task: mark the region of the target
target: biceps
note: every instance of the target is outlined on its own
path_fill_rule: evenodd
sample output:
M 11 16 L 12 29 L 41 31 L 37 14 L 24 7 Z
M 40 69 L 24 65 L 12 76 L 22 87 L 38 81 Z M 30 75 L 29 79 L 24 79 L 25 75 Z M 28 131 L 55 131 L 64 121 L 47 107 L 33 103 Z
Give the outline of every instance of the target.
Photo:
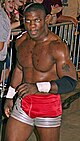
M 61 63 L 62 62 L 57 63 L 57 71 L 58 75 L 60 78 L 64 76 L 69 76 L 75 79 L 76 77 L 76 73 L 75 68 L 72 62 L 70 61 L 72 60 L 66 60 L 68 61 L 64 61 Z
M 15 88 L 21 83 L 22 79 L 22 70 L 17 67 L 14 69 L 14 70 L 11 81 L 11 86 L 13 86 Z

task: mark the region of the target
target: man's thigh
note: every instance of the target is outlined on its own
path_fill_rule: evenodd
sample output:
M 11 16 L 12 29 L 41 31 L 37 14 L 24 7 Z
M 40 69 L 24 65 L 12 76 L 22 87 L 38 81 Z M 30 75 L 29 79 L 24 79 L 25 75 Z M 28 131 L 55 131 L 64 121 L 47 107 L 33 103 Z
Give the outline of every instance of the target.
M 60 133 L 60 126 L 58 127 L 37 127 L 37 128 L 39 135 L 40 141 L 59 141 Z
M 29 125 L 17 120 L 12 117 L 11 116 L 8 120 L 6 127 L 5 140 L 6 141 L 25 141 L 27 138 L 28 140 L 28 138 L 31 134 L 33 130 L 33 126 Z

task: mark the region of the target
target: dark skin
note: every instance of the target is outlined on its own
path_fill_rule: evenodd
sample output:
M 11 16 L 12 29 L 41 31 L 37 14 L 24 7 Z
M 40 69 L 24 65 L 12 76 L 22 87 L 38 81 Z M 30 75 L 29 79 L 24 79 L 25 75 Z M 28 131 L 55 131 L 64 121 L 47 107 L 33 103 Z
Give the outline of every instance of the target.
M 50 82 L 51 80 L 55 80 L 64 76 L 69 76 L 74 79 L 76 80 L 76 73 L 75 68 L 73 64 L 70 59 L 69 54 L 68 48 L 65 43 L 62 42 L 59 37 L 50 31 L 49 31 L 46 23 L 45 22 L 45 17 L 43 11 L 39 10 L 36 11 L 26 12 L 26 20 L 25 25 L 28 31 L 29 36 L 27 39 L 27 35 L 23 35 L 23 37 L 21 37 L 21 42 L 17 42 L 17 45 L 19 45 L 19 47 L 17 47 L 17 57 L 18 59 L 17 64 L 12 77 L 11 86 L 16 89 L 17 92 L 18 90 L 18 95 L 21 97 L 32 94 L 43 94 L 45 95 L 47 93 L 40 93 L 37 88 L 36 85 L 37 82 Z M 6 131 L 5 141 L 23 141 L 27 140 L 33 131 L 33 126 L 28 125 L 21 122 L 11 117 L 10 117 L 7 124 Z M 52 127 L 46 128 L 36 127 L 40 136 L 40 141 L 59 141 L 59 139 L 60 127 Z M 12 108 L 13 104 L 13 100 L 6 99 L 5 108 L 4 106 L 6 116 L 9 117 L 11 108 Z M 56 94 L 58 90 L 56 83 L 53 84 L 51 88 L 51 93 L 55 93 Z

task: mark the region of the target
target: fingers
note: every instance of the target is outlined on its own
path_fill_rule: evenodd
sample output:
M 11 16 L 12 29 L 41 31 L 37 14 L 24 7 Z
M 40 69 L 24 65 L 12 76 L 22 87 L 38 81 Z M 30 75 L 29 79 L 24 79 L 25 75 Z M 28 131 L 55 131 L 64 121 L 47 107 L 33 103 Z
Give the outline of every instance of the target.
M 15 91 L 19 91 L 19 90 L 24 88 L 26 85 L 26 83 L 21 84 L 23 83 L 20 84 L 20 85 L 16 87 Z
M 18 91 L 19 98 L 20 97 L 24 97 L 28 92 L 29 91 L 28 88 L 25 88 Z
M 5 105 L 4 106 L 4 110 L 5 114 L 9 119 L 9 117 L 11 114 L 12 109 L 13 105 L 13 100 L 11 99 L 6 99 Z
M 51 20 L 52 17 L 49 13 L 46 17 L 46 20 L 45 20 L 47 24 L 49 24 Z
M 74 26 L 76 27 L 78 23 L 78 21 L 76 19 L 74 22 Z
M 5 110 L 5 114 L 9 119 L 10 113 L 11 115 L 11 110 L 7 107 Z
M 16 89 L 16 90 L 18 93 L 19 97 L 24 97 L 25 95 L 26 94 L 27 94 L 29 90 L 28 87 L 27 83 L 26 83 L 19 85 Z
M 34 84 L 29 83 L 25 83 L 20 85 L 16 88 L 16 92 L 18 93 L 18 96 L 22 98 L 26 96 L 27 95 L 36 93 L 38 91 L 36 85 Z
M 57 6 L 53 7 L 55 6 L 51 6 L 51 14 L 56 14 L 60 12 L 63 8 L 60 6 L 55 5 Z

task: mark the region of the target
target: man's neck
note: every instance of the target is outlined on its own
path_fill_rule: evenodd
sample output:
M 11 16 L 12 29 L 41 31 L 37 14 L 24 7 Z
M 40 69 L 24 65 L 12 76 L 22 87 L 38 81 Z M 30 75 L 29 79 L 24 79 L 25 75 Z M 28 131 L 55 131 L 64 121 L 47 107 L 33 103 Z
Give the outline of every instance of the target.
M 35 41 L 38 43 L 42 43 L 47 41 L 49 37 L 49 32 L 48 30 L 45 34 Z

